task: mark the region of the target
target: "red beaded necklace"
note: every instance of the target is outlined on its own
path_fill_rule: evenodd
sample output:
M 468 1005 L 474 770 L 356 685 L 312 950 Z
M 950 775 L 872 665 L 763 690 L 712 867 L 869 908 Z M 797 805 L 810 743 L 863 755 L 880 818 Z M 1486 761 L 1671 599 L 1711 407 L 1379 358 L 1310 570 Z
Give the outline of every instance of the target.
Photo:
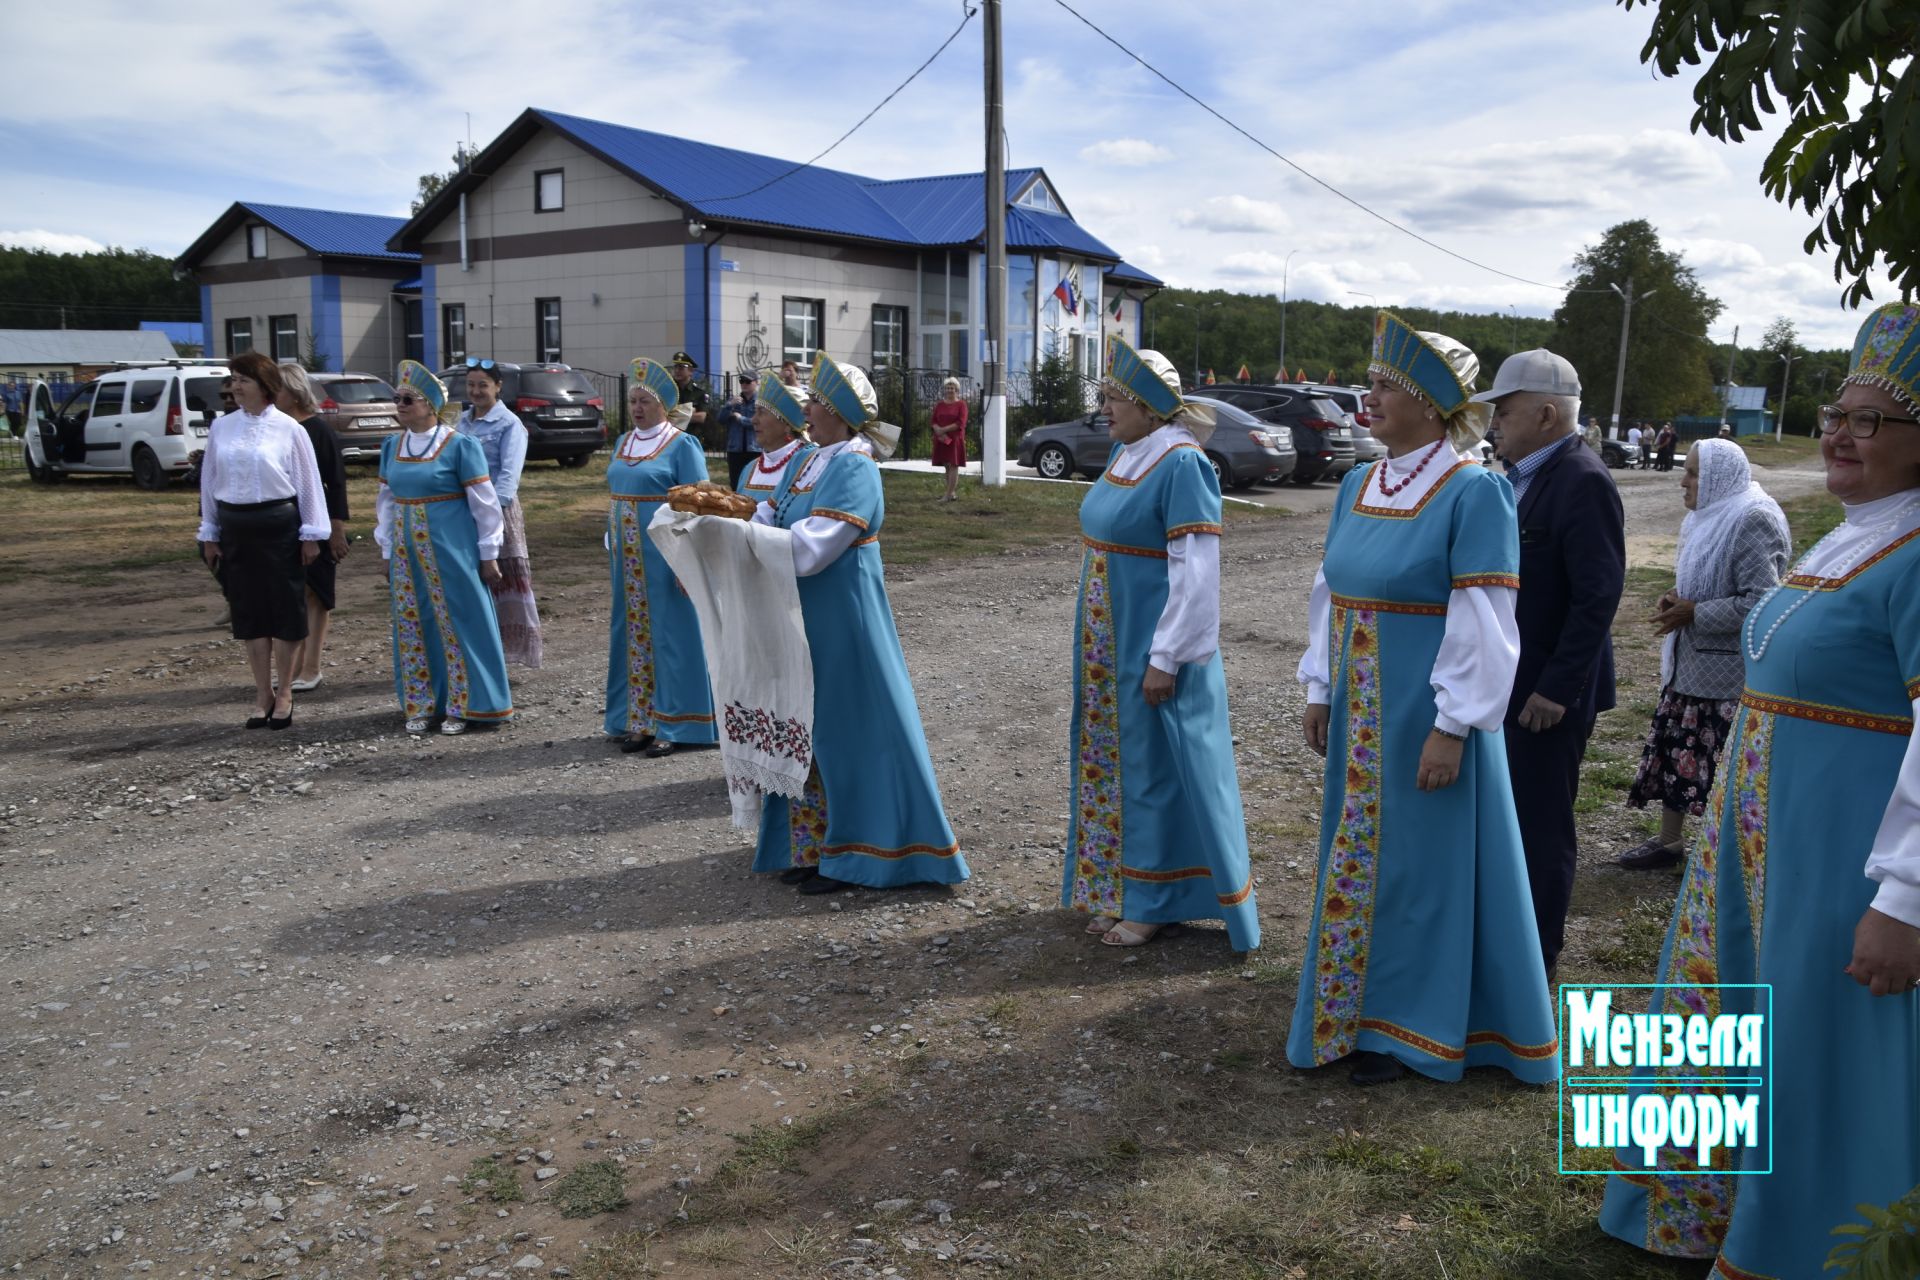
M 1427 466 L 1438 453 L 1445 443 L 1444 438 L 1432 445 L 1422 459 L 1407 476 L 1396 484 L 1389 485 L 1386 480 L 1386 464 L 1383 460 L 1378 467 L 1377 473 L 1378 487 L 1383 496 L 1390 497 L 1406 489 Z

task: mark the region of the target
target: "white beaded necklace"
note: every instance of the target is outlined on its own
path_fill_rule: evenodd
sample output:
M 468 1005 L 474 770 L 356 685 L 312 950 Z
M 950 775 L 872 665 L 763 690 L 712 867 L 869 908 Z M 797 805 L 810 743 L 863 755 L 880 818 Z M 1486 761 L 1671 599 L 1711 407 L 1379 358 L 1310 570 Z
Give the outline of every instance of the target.
M 1844 579 L 1861 561 L 1880 548 L 1886 536 L 1920 506 L 1920 496 L 1899 505 L 1889 516 L 1862 529 L 1858 548 L 1822 577 L 1826 580 Z M 1776 617 L 1762 635 L 1757 649 L 1752 638 L 1755 622 L 1772 598 L 1788 584 L 1784 580 L 1769 591 L 1750 613 L 1745 638 L 1746 657 L 1753 662 L 1763 658 L 1774 635 L 1795 612 L 1814 596 L 1817 588 L 1807 588 Z M 1827 534 L 1804 556 L 1795 568 L 1814 561 L 1821 548 L 1831 539 L 1852 527 L 1843 523 Z

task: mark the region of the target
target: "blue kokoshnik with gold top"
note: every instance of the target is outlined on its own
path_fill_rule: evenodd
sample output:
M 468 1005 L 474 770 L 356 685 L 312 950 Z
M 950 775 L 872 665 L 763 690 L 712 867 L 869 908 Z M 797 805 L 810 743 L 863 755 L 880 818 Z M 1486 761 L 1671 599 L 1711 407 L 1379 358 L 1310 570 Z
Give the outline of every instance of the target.
M 1798 570 L 1747 616 L 1743 637 L 1747 686 L 1701 830 L 1693 843 L 1659 967 L 1658 1012 L 1717 1015 L 1750 1012 L 1749 992 L 1702 992 L 1690 984 L 1771 984 L 1773 1108 L 1760 1107 L 1762 1145 L 1715 1166 L 1765 1168 L 1770 1124 L 1772 1173 L 1650 1176 L 1636 1153 L 1609 1178 L 1600 1222 L 1607 1232 L 1656 1253 L 1716 1259 L 1717 1280 L 1798 1280 L 1822 1275 L 1836 1225 L 1861 1222 L 1857 1204 L 1888 1205 L 1920 1184 L 1920 999 L 1912 992 L 1877 997 L 1847 974 L 1855 930 L 1878 888 L 1861 871 L 1883 828 L 1913 733 L 1913 704 L 1920 695 L 1920 529 L 1906 528 L 1877 550 L 1869 544 L 1818 576 Z M 1696 1169 L 1693 1161 L 1663 1150 L 1661 1169 Z M 1663 1066 L 1663 1078 L 1687 1073 Z
M 857 541 L 818 572 L 796 579 L 813 669 L 815 713 L 813 732 L 814 770 L 799 801 L 776 795 L 766 796 L 753 870 L 765 873 L 810 866 L 829 878 L 879 889 L 924 882 L 951 884 L 966 880 L 970 873 L 943 808 L 915 697 L 886 592 L 879 540 L 885 514 L 881 480 L 874 459 L 856 449 L 843 448 L 819 467 L 806 488 L 798 487 L 799 469 L 788 470 L 773 501 L 773 525 L 787 530 L 811 516 L 847 521 L 861 531 Z
M 410 457 L 400 445 L 413 437 L 405 432 L 389 437 L 382 446 L 379 474 L 394 504 L 389 584 L 396 693 L 409 720 L 439 714 L 453 720 L 501 723 L 513 716 L 510 687 L 492 594 L 479 576 L 478 529 L 467 502 L 468 487 L 491 482 L 483 449 L 475 439 L 440 427 L 435 447 L 423 457 Z
M 708 671 L 694 605 L 645 531 L 671 487 L 708 480 L 706 455 L 693 437 L 665 423 L 652 429 L 636 428 L 621 437 L 606 471 L 611 495 L 608 532 L 612 592 L 604 728 L 607 735 L 647 736 L 682 744 L 710 744 L 718 741 Z
M 1174 444 L 1132 479 L 1115 479 L 1120 445 L 1079 509 L 1084 546 L 1076 629 L 1073 712 L 1070 735 L 1072 805 L 1062 897 L 1063 907 L 1146 925 L 1221 918 L 1234 951 L 1258 947 L 1260 934 L 1220 653 L 1178 666 L 1172 698 L 1150 706 L 1141 692 L 1155 635 L 1170 595 L 1168 544 L 1191 534 L 1220 535 L 1222 510 L 1217 482 L 1202 449 L 1190 442 Z
M 1417 789 L 1419 760 L 1437 715 L 1433 675 L 1446 633 L 1450 595 L 1458 588 L 1518 586 L 1518 534 L 1512 490 L 1505 479 L 1461 459 L 1412 508 L 1369 506 L 1366 486 L 1383 463 L 1353 470 L 1342 482 L 1327 535 L 1323 571 L 1333 597 L 1329 640 L 1329 723 L 1317 891 L 1287 1053 L 1296 1068 L 1323 1066 L 1359 1050 L 1383 1053 L 1434 1079 L 1457 1080 L 1468 1066 L 1494 1065 L 1531 1084 L 1559 1077 L 1556 1020 L 1545 978 L 1501 732 L 1470 729 L 1454 783 L 1431 792 Z

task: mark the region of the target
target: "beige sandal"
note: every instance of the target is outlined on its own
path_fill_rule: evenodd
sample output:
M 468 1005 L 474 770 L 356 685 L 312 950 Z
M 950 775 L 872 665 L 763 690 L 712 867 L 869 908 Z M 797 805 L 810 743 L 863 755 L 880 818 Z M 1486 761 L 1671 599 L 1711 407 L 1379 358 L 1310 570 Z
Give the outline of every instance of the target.
M 1085 930 L 1087 934 L 1097 936 L 1104 935 L 1120 922 L 1118 918 L 1096 915 L 1090 921 Z
M 1100 939 L 1104 945 L 1119 947 L 1136 947 L 1146 944 L 1159 934 L 1165 926 L 1158 924 L 1146 924 L 1121 920 Z

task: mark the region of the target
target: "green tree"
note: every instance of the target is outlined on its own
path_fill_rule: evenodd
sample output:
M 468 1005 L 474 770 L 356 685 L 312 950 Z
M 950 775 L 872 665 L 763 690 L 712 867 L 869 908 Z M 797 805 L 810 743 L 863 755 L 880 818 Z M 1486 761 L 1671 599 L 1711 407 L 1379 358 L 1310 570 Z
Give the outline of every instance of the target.
M 463 144 L 458 144 L 452 156 L 452 168 L 446 173 L 432 172 L 419 176 L 417 195 L 411 205 L 411 212 L 416 215 L 470 163 L 477 149 L 470 149 Z
M 172 260 L 146 251 L 115 248 L 87 254 L 53 253 L 42 249 L 0 248 L 0 328 L 137 329 L 142 320 L 198 320 L 201 315 L 197 288 L 189 281 L 174 279 Z
M 1653 26 L 1640 57 L 1668 78 L 1712 55 L 1695 84 L 1692 128 L 1725 142 L 1762 129 L 1762 116 L 1775 113 L 1778 94 L 1790 117 L 1761 166 L 1762 185 L 1771 197 L 1814 216 L 1805 249 L 1835 249 L 1835 276 L 1850 307 L 1871 296 L 1865 274 L 1882 261 L 1904 297 L 1920 292 L 1920 58 L 1920 3 L 1912 0 L 1801 0 L 1793 4 L 1737 4 L 1727 0 L 1618 0 L 1625 9 L 1645 4 L 1654 9 Z
M 1613 390 L 1619 354 L 1623 299 L 1615 290 L 1635 294 L 1620 411 L 1622 417 L 1666 418 L 1694 412 L 1718 412 L 1712 361 L 1722 358 L 1706 332 L 1723 305 L 1706 293 L 1680 255 L 1664 249 L 1653 226 L 1644 220 L 1632 220 L 1609 229 L 1599 242 L 1578 254 L 1572 288 L 1554 315 L 1553 349 L 1573 363 L 1581 378 L 1585 412 L 1607 420 L 1616 410 Z
M 330 355 L 320 348 L 317 332 L 309 325 L 304 344 L 305 349 L 298 362 L 308 373 L 327 372 Z

